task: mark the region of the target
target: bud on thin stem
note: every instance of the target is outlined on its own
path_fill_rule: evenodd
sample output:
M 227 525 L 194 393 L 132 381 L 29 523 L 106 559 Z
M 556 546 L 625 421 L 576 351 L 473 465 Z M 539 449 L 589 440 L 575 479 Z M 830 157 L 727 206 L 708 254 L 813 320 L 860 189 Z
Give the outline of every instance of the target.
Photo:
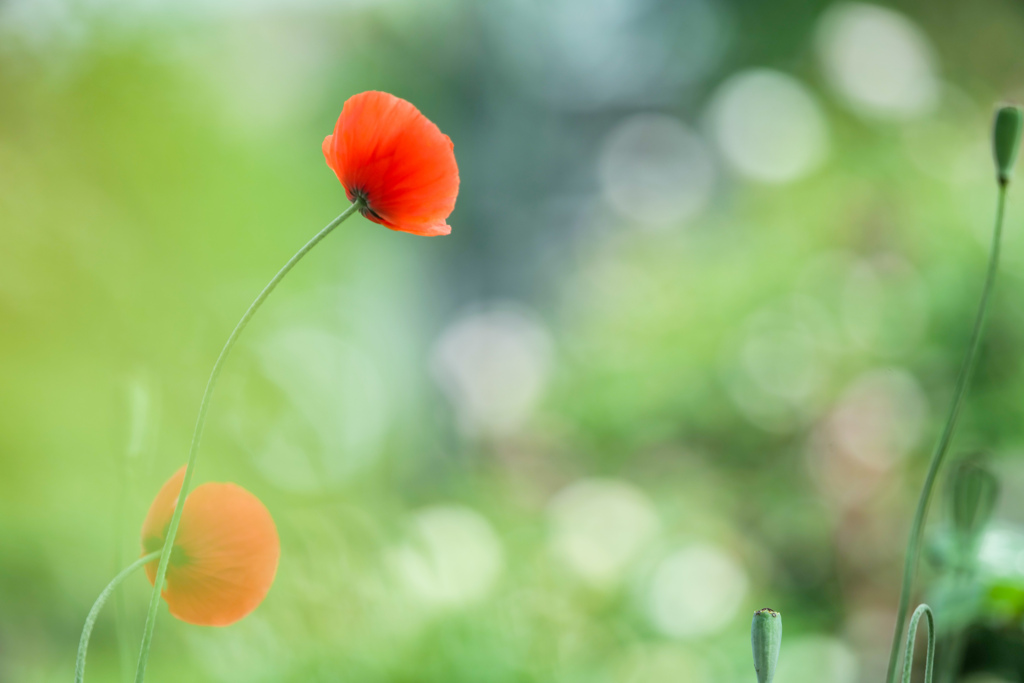
M 1017 105 L 1006 105 L 1000 107 L 996 112 L 993 127 L 993 149 L 997 172 L 997 178 L 1000 186 L 1006 186 L 1010 179 L 1020 146 L 1022 130 L 1024 126 L 1024 114 Z
M 981 464 L 968 460 L 958 464 L 952 474 L 952 483 L 950 500 L 952 516 L 955 529 L 962 539 L 969 542 L 975 539 L 990 519 L 998 496 L 999 484 L 994 474 Z
M 755 669 L 759 683 L 772 683 L 781 647 L 782 631 L 782 623 L 781 614 L 773 610 L 766 608 L 755 612 L 752 623 L 751 636 L 753 656 Z

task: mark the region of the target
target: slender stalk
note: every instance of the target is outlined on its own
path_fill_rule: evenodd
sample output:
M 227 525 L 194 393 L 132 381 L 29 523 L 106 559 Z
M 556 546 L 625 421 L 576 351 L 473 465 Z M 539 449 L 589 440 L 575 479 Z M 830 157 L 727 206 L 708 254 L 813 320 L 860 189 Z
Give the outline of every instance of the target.
M 87 649 L 94 625 L 102 608 L 115 589 L 134 571 L 159 557 L 161 551 L 157 550 L 138 559 L 119 573 L 115 577 L 99 595 L 87 616 L 81 636 L 76 660 L 75 683 L 83 683 Z
M 911 675 L 913 663 L 913 655 L 918 624 L 921 616 L 926 616 L 927 636 L 927 648 L 924 679 L 924 683 L 932 683 L 935 651 L 935 637 L 934 616 L 930 607 L 926 604 L 920 604 L 911 617 L 904 654 L 904 665 L 901 683 L 911 683 Z
M 966 637 L 967 633 L 966 629 L 960 629 L 953 635 L 948 638 L 944 647 L 944 656 L 942 660 L 942 671 L 939 678 L 940 683 L 951 683 L 955 680 L 962 662 L 966 643 Z
M 887 673 L 886 683 L 893 683 L 898 662 L 899 649 L 910 599 L 910 594 L 919 557 L 924 525 L 930 499 L 939 470 L 951 443 L 955 428 L 960 414 L 979 346 L 990 297 L 998 268 L 1007 184 L 1000 182 L 995 223 L 987 272 L 970 340 L 958 375 L 948 416 L 944 427 L 931 459 L 913 520 L 908 543 L 896 621 Z
M 363 207 L 363 200 L 357 200 L 311 239 L 285 264 L 263 289 L 246 311 L 229 336 L 213 367 L 202 398 L 191 444 L 185 473 L 174 511 L 168 527 L 148 611 L 135 678 L 135 683 L 143 683 L 163 585 L 183 508 L 182 502 L 187 496 L 197 459 L 198 449 L 205 423 L 211 397 L 227 356 L 254 314 L 280 282 L 304 256 L 346 219 Z
M 943 639 L 943 655 L 940 659 L 941 669 L 939 675 L 939 683 L 952 683 L 955 679 L 962 661 L 966 642 L 967 630 L 970 624 L 965 624 Z M 962 548 L 958 552 L 958 557 L 953 572 L 953 584 L 954 590 L 961 590 L 967 587 L 974 579 L 973 555 L 974 551 L 973 544 L 968 541 L 964 543 Z

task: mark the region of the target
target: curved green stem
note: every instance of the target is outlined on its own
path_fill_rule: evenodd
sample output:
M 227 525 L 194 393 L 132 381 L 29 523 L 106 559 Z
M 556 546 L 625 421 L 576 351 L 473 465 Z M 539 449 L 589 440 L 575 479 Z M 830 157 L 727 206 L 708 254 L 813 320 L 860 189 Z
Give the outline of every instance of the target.
M 75 683 L 83 683 L 87 649 L 94 625 L 102 608 L 115 589 L 134 571 L 159 557 L 161 551 L 158 550 L 141 557 L 119 573 L 115 577 L 99 595 L 87 616 L 82 632 L 76 660 Z
M 910 600 L 910 594 L 920 552 L 924 524 L 932 491 L 941 465 L 949 448 L 961 410 L 979 346 L 989 301 L 998 268 L 1003 221 L 1006 197 L 1006 184 L 1001 184 L 999 190 L 996 217 L 986 277 L 969 344 L 957 378 L 949 413 L 938 443 L 932 456 L 913 520 L 908 543 L 895 629 L 891 649 L 886 682 L 893 683 L 898 662 L 899 648 Z
M 148 611 L 136 673 L 135 683 L 143 683 L 163 585 L 173 545 L 179 525 L 183 507 L 181 503 L 187 496 L 195 466 L 200 442 L 211 397 L 226 358 L 250 320 L 258 309 L 280 282 L 301 259 L 340 224 L 363 207 L 363 201 L 357 200 L 311 239 L 285 264 L 263 289 L 246 311 L 228 338 L 213 367 L 202 398 L 190 448 L 186 469 L 174 512 L 168 527 Z
M 904 665 L 901 683 L 910 683 L 913 663 L 913 655 L 918 624 L 922 614 L 926 616 L 927 634 L 927 648 L 924 679 L 924 683 L 932 683 L 935 648 L 935 637 L 934 616 L 930 607 L 926 604 L 920 604 L 911 617 L 904 654 Z

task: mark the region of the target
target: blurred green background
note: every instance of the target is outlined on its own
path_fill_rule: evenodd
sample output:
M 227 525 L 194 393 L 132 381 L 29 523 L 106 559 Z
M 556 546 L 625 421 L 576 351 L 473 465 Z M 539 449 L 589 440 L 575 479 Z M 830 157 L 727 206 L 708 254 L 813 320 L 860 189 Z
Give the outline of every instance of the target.
M 981 285 L 996 196 L 987 134 L 994 102 L 1024 96 L 1024 8 L 1009 0 L 918 0 L 897 5 L 739 0 L 0 0 L 0 682 L 70 681 L 79 631 L 92 601 L 115 572 L 139 554 L 139 525 L 157 488 L 184 462 L 202 389 L 222 341 L 260 288 L 298 247 L 348 205 L 320 150 L 347 96 L 375 88 L 409 99 L 453 139 L 463 182 L 450 237 L 423 240 L 354 218 L 313 252 L 274 294 L 244 336 L 213 400 L 197 481 L 233 480 L 260 496 L 275 517 L 283 545 L 278 577 L 266 601 L 248 619 L 226 629 L 196 628 L 160 613 L 148 681 L 296 681 L 728 683 L 753 680 L 748 631 L 752 610 L 771 605 L 786 618 L 778 683 L 878 681 L 884 673 L 908 522 L 951 391 Z M 1003 486 L 998 510 L 966 579 L 948 588 L 945 502 L 934 504 L 921 592 L 935 605 L 940 629 L 967 629 L 963 676 L 975 681 L 1021 680 L 1024 602 L 1024 263 L 1023 198 L 1011 188 L 1003 263 L 986 340 L 954 453 L 987 452 Z M 106 609 L 93 637 L 87 681 L 130 681 L 150 585 L 138 575 Z

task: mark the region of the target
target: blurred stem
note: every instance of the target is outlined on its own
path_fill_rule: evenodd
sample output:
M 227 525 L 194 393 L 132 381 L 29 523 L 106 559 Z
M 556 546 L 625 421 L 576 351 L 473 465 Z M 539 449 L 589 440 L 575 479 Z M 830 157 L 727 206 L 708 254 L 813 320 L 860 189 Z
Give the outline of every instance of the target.
M 81 636 L 76 660 L 75 683 L 83 683 L 86 655 L 92 630 L 102 608 L 115 589 L 134 571 L 159 557 L 161 552 L 157 550 L 138 559 L 119 573 L 115 577 L 100 594 L 87 616 Z
M 280 282 L 302 258 L 339 225 L 363 207 L 363 200 L 357 200 L 311 239 L 285 264 L 263 289 L 246 311 L 229 336 L 213 367 L 202 398 L 191 444 L 185 473 L 172 517 L 168 527 L 149 605 L 136 673 L 135 683 L 143 683 L 163 585 L 183 508 L 183 503 L 188 493 L 198 454 L 198 449 L 205 423 L 211 397 L 227 356 L 252 317 Z
M 940 660 L 940 668 L 939 679 L 940 683 L 952 683 L 955 679 L 960 667 L 965 649 L 968 623 L 943 639 L 943 655 Z M 973 550 L 965 543 L 953 572 L 953 588 L 957 591 L 963 590 L 974 580 L 973 573 Z
M 151 416 L 150 394 L 148 384 L 141 375 L 130 380 L 126 387 L 126 404 L 129 415 L 129 427 L 127 442 L 119 460 L 117 501 L 115 506 L 114 531 L 115 567 L 121 567 L 125 560 L 124 543 L 129 496 L 135 463 L 143 451 L 144 436 L 150 428 Z M 118 592 L 113 595 L 115 624 L 120 662 L 120 681 L 125 681 L 131 674 L 130 668 L 133 650 L 129 643 L 128 618 L 123 592 Z
M 961 629 L 946 640 L 945 649 L 945 654 L 942 660 L 942 671 L 940 675 L 940 683 L 951 683 L 956 679 L 963 657 L 966 644 L 966 637 L 967 633 L 965 629 Z
M 988 265 L 986 276 L 969 344 L 957 378 L 949 413 L 938 443 L 933 453 L 914 516 L 907 548 L 896 622 L 889 660 L 886 682 L 893 683 L 898 662 L 899 649 L 910 599 L 910 595 L 921 547 L 924 523 L 937 474 L 949 448 L 961 410 L 979 346 L 990 297 L 998 267 L 1007 185 L 1001 182 L 999 189 L 996 216 Z

